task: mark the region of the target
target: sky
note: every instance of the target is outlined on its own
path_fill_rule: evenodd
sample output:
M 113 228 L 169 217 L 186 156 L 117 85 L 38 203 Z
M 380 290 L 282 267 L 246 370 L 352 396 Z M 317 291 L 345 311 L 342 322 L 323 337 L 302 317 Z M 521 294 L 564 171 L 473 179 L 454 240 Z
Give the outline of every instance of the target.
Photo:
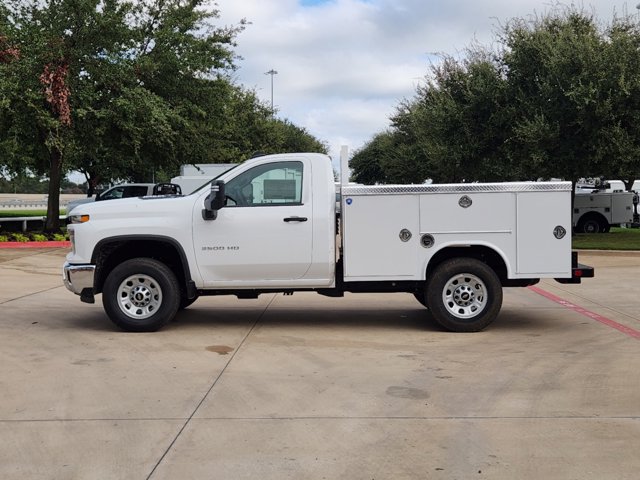
M 474 41 L 488 47 L 494 43 L 496 31 L 513 17 L 525 18 L 548 11 L 556 1 L 511 0 L 216 0 L 220 15 L 218 25 L 236 25 L 244 18 L 250 23 L 237 37 L 238 70 L 233 73 L 236 82 L 256 91 L 263 101 L 271 104 L 271 83 L 273 79 L 273 102 L 279 118 L 290 120 L 327 144 L 336 167 L 341 145 L 347 145 L 352 153 L 389 126 L 389 118 L 402 100 L 412 98 L 418 85 L 423 82 L 431 64 L 438 61 L 438 54 L 459 55 Z M 574 3 L 608 24 L 615 14 L 631 13 L 640 15 L 636 1 L 631 3 L 617 0 L 593 0 Z M 278 71 L 273 75 L 264 74 L 271 70 Z

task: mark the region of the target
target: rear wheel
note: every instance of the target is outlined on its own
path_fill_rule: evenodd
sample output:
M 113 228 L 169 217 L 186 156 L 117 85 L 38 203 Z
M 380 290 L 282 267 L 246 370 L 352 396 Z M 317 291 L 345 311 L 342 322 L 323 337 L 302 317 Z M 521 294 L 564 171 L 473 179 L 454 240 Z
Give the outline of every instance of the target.
M 110 272 L 104 284 L 103 293 L 103 305 L 107 314 L 116 325 L 124 330 L 140 332 L 157 330 L 173 319 L 180 305 L 180 287 L 174 274 L 164 263 L 148 258 L 136 258 L 123 262 Z
M 590 216 L 581 219 L 578 224 L 578 233 L 604 233 L 608 231 L 610 227 L 607 221 L 603 218 L 599 216 Z
M 436 267 L 427 284 L 426 291 L 427 305 L 435 320 L 448 330 L 459 332 L 476 332 L 482 330 L 494 320 L 500 311 L 503 296 L 501 283 L 494 270 L 484 263 L 476 259 L 470 258 L 458 258 L 445 261 Z

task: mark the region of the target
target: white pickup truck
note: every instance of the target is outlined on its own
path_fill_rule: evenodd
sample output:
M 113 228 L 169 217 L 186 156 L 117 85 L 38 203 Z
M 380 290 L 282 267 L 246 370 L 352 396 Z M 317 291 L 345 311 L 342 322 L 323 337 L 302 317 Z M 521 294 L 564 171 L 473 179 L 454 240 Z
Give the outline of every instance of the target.
M 582 277 L 593 277 L 593 268 L 577 264 L 577 254 L 571 252 L 571 186 L 570 182 L 376 186 L 342 186 L 340 215 L 338 219 L 333 169 L 328 155 L 305 153 L 263 156 L 249 160 L 228 171 L 209 185 L 186 196 L 136 198 L 82 205 L 75 210 L 69 226 L 72 248 L 63 267 L 64 284 L 85 302 L 93 303 L 95 294 L 102 293 L 103 305 L 112 322 L 127 331 L 156 331 L 200 296 L 233 294 L 242 299 L 275 292 L 313 291 L 333 298 L 348 292 L 410 292 L 438 323 L 452 331 L 480 331 L 495 319 L 502 305 L 502 286 L 530 286 L 542 278 L 555 278 L 560 282 L 579 283 Z
M 155 195 L 174 194 L 182 194 L 181 186 L 176 184 L 162 183 L 155 184 L 153 183 L 131 183 L 129 184 L 123 184 L 114 186 L 98 194 L 94 197 L 90 197 L 73 200 L 67 203 L 66 207 L 67 215 L 79 205 L 100 201 Z

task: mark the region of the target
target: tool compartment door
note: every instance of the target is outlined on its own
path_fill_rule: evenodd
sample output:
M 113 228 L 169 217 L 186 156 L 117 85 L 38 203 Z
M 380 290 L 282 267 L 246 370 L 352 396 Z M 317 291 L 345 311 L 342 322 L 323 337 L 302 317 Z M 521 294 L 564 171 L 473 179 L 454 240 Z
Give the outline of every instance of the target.
M 542 274 L 562 276 L 571 274 L 571 245 L 570 192 L 524 192 L 517 194 L 517 270 L 519 274 L 535 275 Z M 557 227 L 565 231 L 563 238 L 556 238 L 555 231 Z
M 345 280 L 386 279 L 410 279 L 415 277 L 418 268 L 417 251 L 419 240 L 419 197 L 415 195 L 362 195 L 343 198 L 343 251 Z M 412 235 L 410 239 L 404 241 L 399 237 L 404 229 Z

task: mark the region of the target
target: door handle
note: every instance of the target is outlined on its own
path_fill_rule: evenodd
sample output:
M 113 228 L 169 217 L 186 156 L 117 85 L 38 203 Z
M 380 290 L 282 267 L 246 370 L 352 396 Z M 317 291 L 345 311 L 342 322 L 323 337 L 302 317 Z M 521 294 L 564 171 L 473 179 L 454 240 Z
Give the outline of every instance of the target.
M 283 219 L 285 223 L 286 222 L 305 222 L 308 220 L 307 217 L 301 217 L 295 216 L 293 217 L 288 217 Z

